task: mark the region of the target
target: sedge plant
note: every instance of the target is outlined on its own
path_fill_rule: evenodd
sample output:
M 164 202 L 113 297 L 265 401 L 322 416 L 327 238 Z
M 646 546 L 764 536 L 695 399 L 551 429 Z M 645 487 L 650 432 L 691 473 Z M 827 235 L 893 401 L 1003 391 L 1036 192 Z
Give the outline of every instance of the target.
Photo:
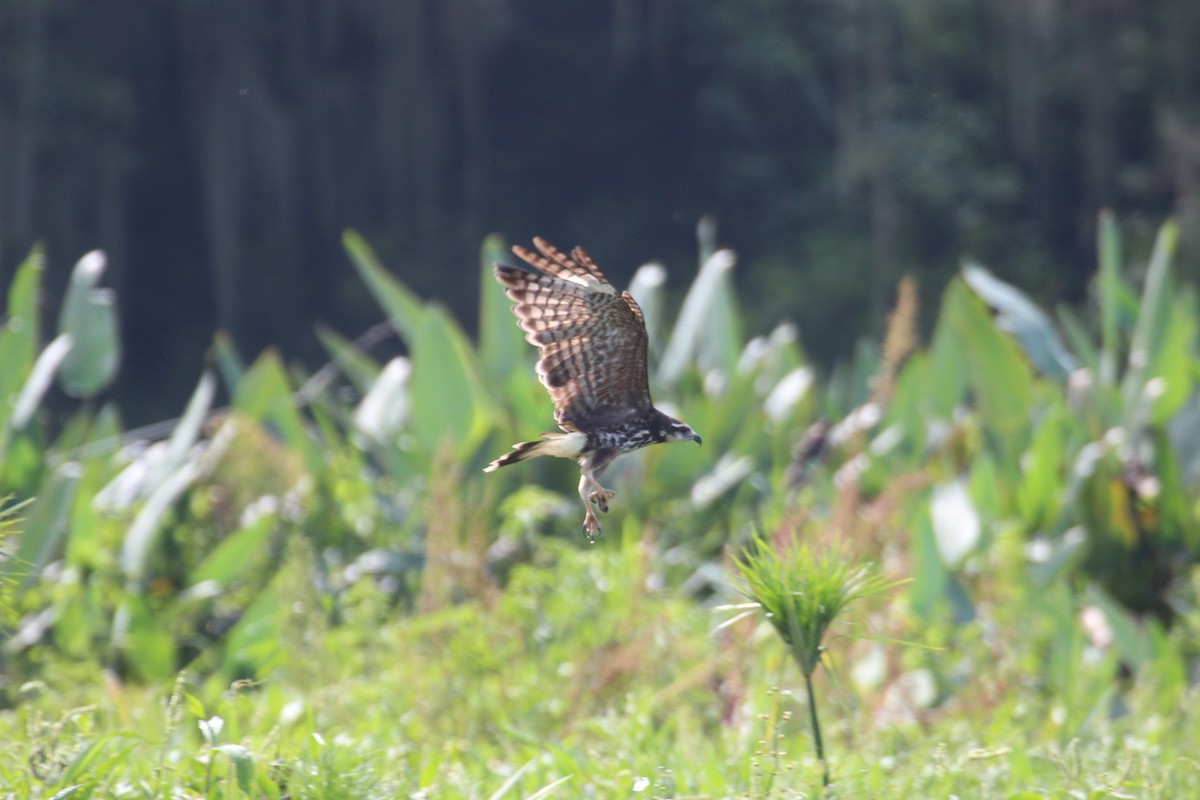
M 19 582 L 25 573 L 11 546 L 17 541 L 22 521 L 20 513 L 30 501 L 14 502 L 11 496 L 0 496 L 0 632 L 5 631 L 17 622 L 18 613 L 17 602 Z
M 895 585 L 868 563 L 857 562 L 836 546 L 817 554 L 791 536 L 779 542 L 757 539 L 744 553 L 738 564 L 739 576 L 737 589 L 752 602 L 731 607 L 743 611 L 735 619 L 761 611 L 779 635 L 804 678 L 815 751 L 822 768 L 823 783 L 827 787 L 830 782 L 812 678 L 822 660 L 825 640 L 835 622 L 857 601 L 882 594 Z

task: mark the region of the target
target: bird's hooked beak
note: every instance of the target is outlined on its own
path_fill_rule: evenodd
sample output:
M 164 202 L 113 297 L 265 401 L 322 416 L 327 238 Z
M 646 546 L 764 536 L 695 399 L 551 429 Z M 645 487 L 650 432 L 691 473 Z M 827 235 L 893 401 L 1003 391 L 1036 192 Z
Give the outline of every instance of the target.
M 692 441 L 695 441 L 698 445 L 702 445 L 702 441 L 700 436 L 693 432 L 691 437 L 690 437 Z

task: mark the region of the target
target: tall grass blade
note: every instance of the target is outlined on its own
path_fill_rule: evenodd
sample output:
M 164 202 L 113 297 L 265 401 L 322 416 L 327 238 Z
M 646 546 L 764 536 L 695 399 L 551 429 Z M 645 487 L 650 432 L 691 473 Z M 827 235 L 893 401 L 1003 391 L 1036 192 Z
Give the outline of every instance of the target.
M 657 377 L 661 383 L 672 385 L 680 379 L 690 365 L 694 364 L 703 371 L 715 368 L 722 369 L 726 375 L 732 374 L 741 350 L 740 334 L 733 297 L 731 271 L 736 262 L 733 251 L 719 250 L 705 262 L 687 294 L 660 364 Z
M 1100 211 L 1097 238 L 1097 245 L 1099 265 L 1099 297 L 1101 321 L 1100 380 L 1105 385 L 1115 385 L 1117 380 L 1117 367 L 1120 354 L 1120 343 L 1118 338 L 1121 303 L 1121 296 L 1124 290 L 1121 279 L 1121 265 L 1122 261 L 1119 233 L 1113 212 L 1107 209 Z
M 40 578 L 43 569 L 61 550 L 68 528 L 74 496 L 82 475 L 79 465 L 69 461 L 50 472 L 29 509 L 18 544 L 15 558 L 7 560 L 3 565 L 4 572 L 13 576 L 20 574 L 22 587 L 28 587 Z
M 479 350 L 484 373 L 494 385 L 499 385 L 516 370 L 521 369 L 525 357 L 531 352 L 511 310 L 512 304 L 494 277 L 494 265 L 505 261 L 509 255 L 503 237 L 493 233 L 486 238 L 481 249 L 480 262 Z
M 548 784 L 529 796 L 527 800 L 542 800 L 548 797 L 562 785 L 571 779 L 572 775 L 567 775 Z
M 145 569 L 152 546 L 161 526 L 162 519 L 170 508 L 194 482 L 198 475 L 198 464 L 188 460 L 163 480 L 152 493 L 135 519 L 124 539 L 120 556 L 120 564 L 130 586 L 135 592 L 139 591 L 145 575 Z
M 963 279 L 994 310 L 996 323 L 999 328 L 1014 336 L 1042 373 L 1056 380 L 1063 381 L 1078 367 L 1078 361 L 1065 347 L 1049 319 L 1027 296 L 1015 287 L 1000 280 L 979 265 L 967 264 L 963 269 Z
M 352 341 L 324 325 L 318 325 L 316 330 L 318 339 L 342 372 L 360 392 L 367 392 L 379 376 L 383 367 L 377 361 L 357 346 Z
M 323 457 L 310 438 L 306 421 L 297 408 L 293 395 L 292 383 L 276 352 L 267 350 L 247 371 L 234 394 L 233 406 L 264 426 L 287 445 L 303 456 L 310 469 L 317 473 L 324 467 Z
M 236 391 L 246 368 L 245 364 L 231 338 L 227 332 L 219 331 L 214 335 L 213 351 L 214 360 L 218 371 L 222 378 L 228 391 L 232 393 Z
M 216 393 L 217 383 L 214 375 L 205 369 L 191 396 L 183 414 L 173 431 L 168 443 L 167 456 L 160 479 L 164 479 L 166 475 L 174 471 L 186 461 L 192 448 L 199 439 Z
M 487 436 L 494 422 L 494 408 L 483 382 L 475 355 L 464 333 L 440 307 L 430 306 L 413 341 L 410 385 L 411 393 L 412 434 L 424 455 L 430 459 L 446 442 L 450 442 L 459 456 L 466 456 Z
M 355 267 L 404 340 L 411 346 L 421 325 L 424 315 L 424 307 L 419 297 L 386 270 L 361 235 L 351 229 L 343 233 L 343 243 Z
M 260 553 L 277 526 L 277 518 L 271 514 L 263 514 L 224 539 L 189 575 L 192 586 L 209 581 L 214 582 L 224 588 L 229 586 L 244 576 L 248 568 L 257 567 L 255 557 Z
M 1179 235 L 1178 226 L 1173 222 L 1167 222 L 1159 230 L 1151 256 L 1145 280 L 1136 324 L 1131 341 L 1127 369 L 1122 386 L 1125 403 L 1125 422 L 1128 427 L 1133 424 L 1143 405 L 1141 395 L 1150 376 L 1152 367 L 1159 354 L 1171 319 L 1173 292 L 1171 266 Z
M 74 344 L 70 336 L 65 333 L 54 339 L 39 355 L 16 401 L 11 420 L 11 429 L 18 430 L 24 427 L 39 407 L 43 398 L 53 382 L 55 376 L 70 352 Z
M 1029 365 L 1013 339 L 999 330 L 983 303 L 969 288 L 965 280 L 957 279 L 948 288 L 942 311 L 961 348 L 962 364 L 974 393 L 983 423 L 992 430 L 997 439 L 1007 467 L 1014 468 L 1023 444 L 1023 437 L 1029 425 L 1032 396 L 1032 377 Z
M 40 324 L 37 300 L 44 260 L 41 248 L 37 246 L 18 269 L 8 295 L 7 317 L 0 331 L 0 455 L 4 452 L 13 406 L 13 398 L 25 383 L 36 359 Z
M 502 785 L 490 796 L 489 800 L 501 800 L 517 783 L 521 778 L 537 761 L 537 756 L 524 764 L 512 773 Z

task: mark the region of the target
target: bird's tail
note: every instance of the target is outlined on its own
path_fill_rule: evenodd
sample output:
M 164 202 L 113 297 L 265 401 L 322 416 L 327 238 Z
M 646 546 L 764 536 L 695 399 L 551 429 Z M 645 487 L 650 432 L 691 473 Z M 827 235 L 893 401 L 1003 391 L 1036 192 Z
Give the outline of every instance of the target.
M 570 433 L 551 433 L 543 434 L 543 440 L 514 444 L 511 452 L 491 462 L 483 471 L 490 472 L 501 467 L 542 456 L 554 456 L 568 458 L 577 458 L 582 452 L 587 440 L 586 434 L 579 432 Z

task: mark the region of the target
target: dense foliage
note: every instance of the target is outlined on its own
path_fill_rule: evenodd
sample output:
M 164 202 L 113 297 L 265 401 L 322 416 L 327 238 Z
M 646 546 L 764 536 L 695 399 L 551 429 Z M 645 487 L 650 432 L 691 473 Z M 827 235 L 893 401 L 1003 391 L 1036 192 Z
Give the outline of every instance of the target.
M 222 336 L 181 418 L 156 436 L 123 434 L 118 409 L 96 400 L 116 374 L 118 338 L 100 254 L 80 260 L 49 344 L 36 300 L 43 260 L 37 251 L 18 269 L 0 335 L 0 480 L 4 627 L 0 687 L 0 784 L 13 797 L 297 797 L 609 795 L 796 796 L 820 791 L 821 773 L 798 719 L 809 711 L 768 625 L 713 612 L 739 599 L 731 563 L 747 546 L 805 540 L 804 558 L 872 560 L 874 585 L 899 582 L 843 619 L 798 597 L 796 614 L 818 613 L 820 632 L 804 639 L 804 677 L 815 679 L 834 784 L 879 796 L 1106 796 L 1177 797 L 1196 794 L 1196 560 L 1200 552 L 1200 321 L 1195 291 L 1173 276 L 1176 227 L 1165 225 L 1145 262 L 1123 255 L 1113 219 L 1103 216 L 1090 312 L 1049 315 L 978 265 L 966 268 L 945 292 L 929 344 L 919 343 L 915 291 L 902 283 L 884 342 L 826 377 L 815 371 L 789 325 L 746 341 L 732 280 L 735 259 L 702 228 L 700 270 L 673 319 L 656 268 L 641 270 L 632 283 L 653 336 L 655 397 L 704 435 L 704 447 L 659 446 L 623 460 L 611 475 L 618 494 L 599 544 L 583 543 L 570 466 L 547 458 L 487 476 L 479 468 L 517 439 L 548 427 L 550 405 L 532 372 L 531 355 L 489 270 L 504 248 L 493 238 L 483 246 L 478 346 L 440 305 L 425 302 L 383 268 L 357 233 L 344 237 L 349 256 L 408 350 L 382 364 L 367 346 L 321 329 L 332 363 L 313 375 L 295 373 L 271 350 L 248 365 Z M 819 590 L 842 599 L 863 594 L 855 570 L 831 567 Z M 44 408 L 52 386 L 79 400 L 67 414 Z M 749 581 L 756 599 L 786 607 L 786 592 Z M 788 546 L 758 562 L 786 575 Z
M 347 225 L 362 230 L 414 289 L 466 319 L 478 298 L 463 273 L 482 237 L 493 231 L 587 247 L 622 282 L 645 260 L 662 260 L 678 274 L 691 257 L 690 229 L 702 214 L 716 214 L 729 243 L 746 257 L 743 296 L 764 314 L 749 322 L 756 335 L 784 316 L 800 323 L 810 352 L 825 364 L 847 357 L 859 336 L 879 325 L 900 275 L 915 274 L 930 308 L 966 253 L 1045 300 L 1080 302 L 1094 268 L 1092 219 L 1101 207 L 1115 208 L 1135 240 L 1149 244 L 1156 220 L 1175 215 L 1191 255 L 1200 247 L 1200 5 L 1192 0 L 905 0 L 896 3 L 855 0 L 618 0 L 572 3 L 549 0 L 421 0 L 325 2 L 10 0 L 0 5 L 0 290 L 7 288 L 13 267 L 39 239 L 50 247 L 47 289 L 56 297 L 72 258 L 96 246 L 112 255 L 128 358 L 116 391 L 129 418 L 140 423 L 175 413 L 215 327 L 254 351 L 272 343 L 314 364 L 321 352 L 306 321 L 321 318 L 343 330 L 363 330 L 373 314 L 369 299 L 339 258 L 338 237 Z

